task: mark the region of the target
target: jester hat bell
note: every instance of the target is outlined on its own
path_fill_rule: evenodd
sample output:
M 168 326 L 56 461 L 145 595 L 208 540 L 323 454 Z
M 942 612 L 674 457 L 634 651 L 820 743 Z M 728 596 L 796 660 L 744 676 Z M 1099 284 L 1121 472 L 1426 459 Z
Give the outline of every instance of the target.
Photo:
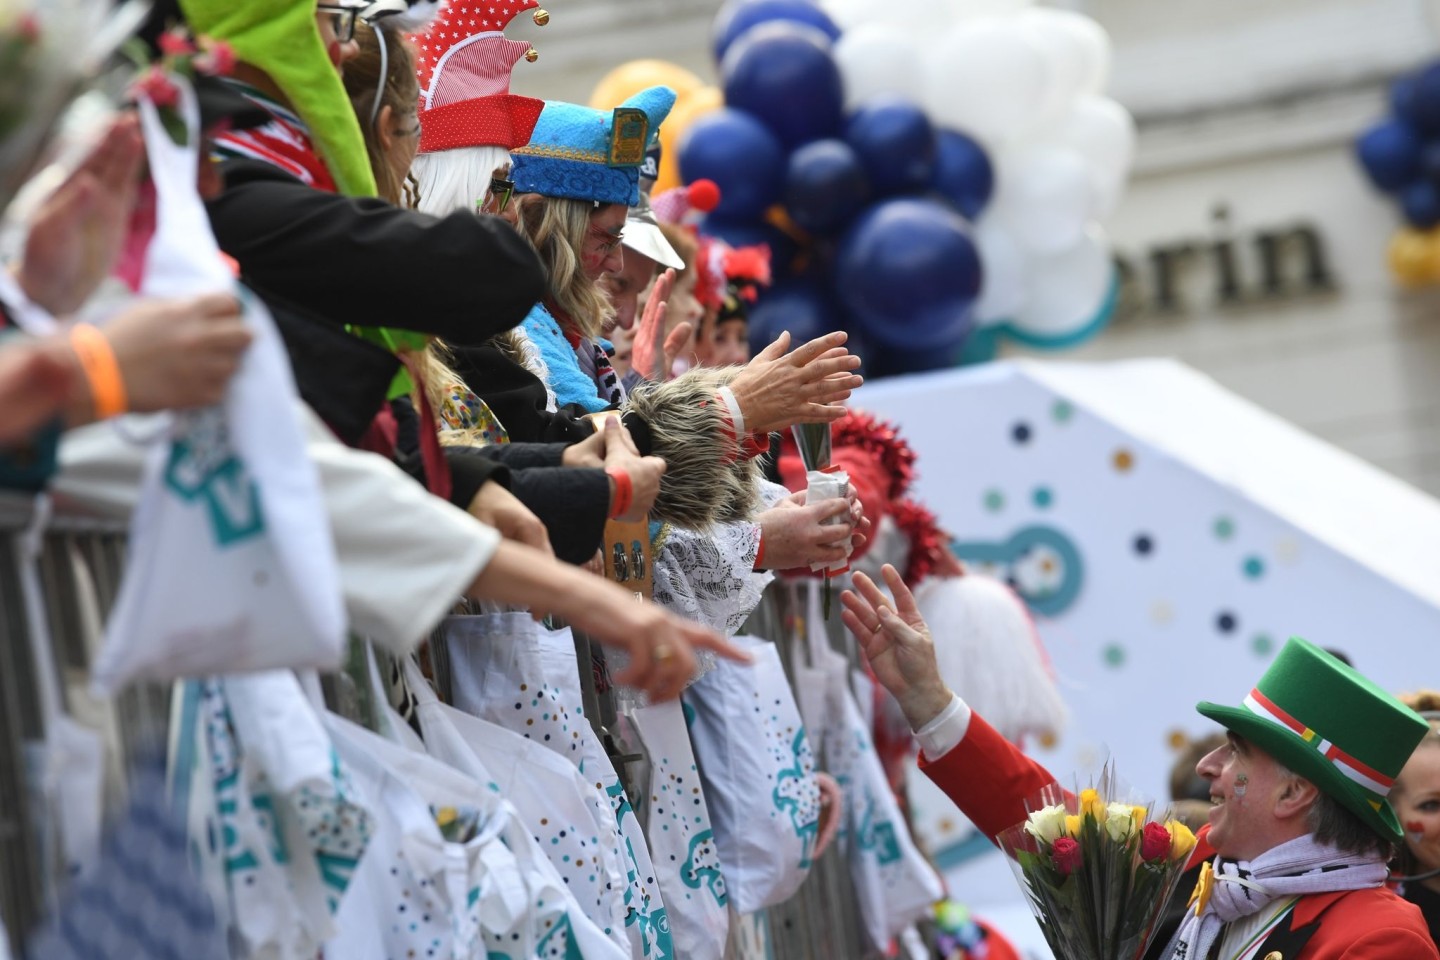
M 535 193 L 547 196 L 636 206 L 639 200 L 639 177 L 648 149 L 677 98 L 674 90 L 660 85 L 638 92 L 609 113 L 561 101 L 547 101 L 527 145 L 512 151 L 512 175 L 517 193 Z
M 1401 825 L 1386 797 L 1397 775 L 1428 730 L 1428 724 L 1417 714 L 1349 666 L 1307 641 L 1291 638 L 1239 708 L 1201 701 L 1196 710 L 1249 742 L 1347 808 L 1378 834 L 1398 844 L 1402 839 Z

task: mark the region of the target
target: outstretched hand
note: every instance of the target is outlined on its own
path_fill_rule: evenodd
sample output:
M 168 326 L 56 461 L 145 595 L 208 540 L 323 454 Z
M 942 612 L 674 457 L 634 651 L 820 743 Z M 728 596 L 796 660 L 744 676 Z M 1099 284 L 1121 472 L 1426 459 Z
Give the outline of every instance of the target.
M 854 589 L 842 592 L 842 620 L 857 640 L 879 682 L 895 697 L 912 729 L 918 730 L 941 713 L 950 703 L 952 694 L 940 677 L 930 630 L 919 612 L 913 596 L 894 566 L 885 564 L 882 575 L 894 598 L 893 604 L 867 575 L 857 572 L 853 576 Z
M 666 270 L 655 280 L 635 331 L 632 353 L 632 367 L 648 380 L 667 380 L 670 368 L 659 369 L 664 362 L 667 339 L 665 328 L 668 302 L 676 279 L 674 268 Z
M 852 372 L 860 366 L 860 358 L 848 353 L 843 346 L 848 336 L 842 331 L 817 338 L 791 351 L 788 331 L 782 334 L 746 364 L 730 385 L 743 414 L 748 432 L 772 432 L 799 423 L 829 423 L 845 414 L 843 403 L 864 379 Z

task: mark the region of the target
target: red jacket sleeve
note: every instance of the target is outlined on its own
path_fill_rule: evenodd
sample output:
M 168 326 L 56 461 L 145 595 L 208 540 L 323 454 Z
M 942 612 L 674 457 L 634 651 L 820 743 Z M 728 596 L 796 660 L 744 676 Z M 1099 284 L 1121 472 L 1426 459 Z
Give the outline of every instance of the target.
M 998 833 L 1023 821 L 1027 815 L 1024 801 L 1057 779 L 1042 766 L 1026 756 L 978 715 L 972 715 L 966 734 L 959 744 L 937 760 L 929 761 L 921 756 L 920 767 L 985 835 L 993 840 Z

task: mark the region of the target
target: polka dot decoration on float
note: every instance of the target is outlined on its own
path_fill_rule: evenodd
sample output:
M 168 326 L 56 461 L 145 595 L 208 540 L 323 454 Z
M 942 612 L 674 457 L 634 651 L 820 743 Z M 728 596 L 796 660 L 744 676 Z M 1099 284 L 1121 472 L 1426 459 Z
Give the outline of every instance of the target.
M 1251 649 L 1257 657 L 1264 658 L 1270 657 L 1274 651 L 1274 642 L 1271 636 L 1267 633 L 1258 633 L 1251 638 Z
M 1047 486 L 1041 486 L 1036 488 L 1032 493 L 1032 501 L 1035 506 L 1040 509 L 1045 509 L 1050 507 L 1054 501 L 1054 495 L 1052 489 Z
M 1265 571 L 1265 563 L 1259 556 L 1251 555 L 1246 558 L 1242 565 L 1242 572 L 1245 578 L 1252 581 L 1257 581 L 1264 577 Z
M 1238 617 L 1231 611 L 1227 610 L 1222 610 L 1216 614 L 1214 621 L 1215 629 L 1221 634 L 1227 638 L 1234 634 L 1239 625 Z
M 1133 453 L 1129 450 L 1125 448 L 1121 448 L 1114 451 L 1111 458 L 1112 467 L 1117 473 L 1126 474 L 1132 470 L 1135 464 L 1135 459 Z
M 1110 643 L 1105 646 L 1102 653 L 1103 660 L 1106 666 L 1112 669 L 1118 669 L 1124 666 L 1127 658 L 1126 650 L 1120 643 Z
M 996 489 L 990 489 L 985 492 L 983 499 L 984 509 L 988 512 L 993 513 L 997 513 L 1004 509 L 1005 505 L 1005 498 L 1003 493 Z
M 1142 558 L 1148 558 L 1155 552 L 1156 546 L 1154 539 L 1149 533 L 1139 533 L 1134 536 L 1132 540 L 1132 549 L 1134 554 Z
M 1014 424 L 1011 428 L 1010 434 L 1013 441 L 1016 445 L 1023 446 L 1028 444 L 1032 438 L 1032 427 L 1026 422 L 1021 421 Z

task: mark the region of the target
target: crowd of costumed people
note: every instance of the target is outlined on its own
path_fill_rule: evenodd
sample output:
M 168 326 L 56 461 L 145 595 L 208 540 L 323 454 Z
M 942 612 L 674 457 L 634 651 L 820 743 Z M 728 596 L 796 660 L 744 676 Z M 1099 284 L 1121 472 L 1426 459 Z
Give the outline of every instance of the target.
M 1120 197 L 1134 143 L 1129 115 L 1103 95 L 1109 54 L 1104 32 L 1083 16 L 1007 3 L 905 35 L 865 4 L 756 0 L 725 5 L 714 26 L 721 90 L 663 61 L 623 63 L 585 105 L 510 94 L 511 72 L 537 52 L 505 32 L 521 15 L 548 24 L 536 0 L 35 2 L 0 11 L 0 201 L 6 209 L 0 282 L 0 472 L 15 558 L 0 570 L 7 660 L 24 668 L 0 731 L 7 739 L 0 782 L 26 784 L 25 814 L 0 832 L 0 958 L 542 958 L 623 960 L 893 956 L 1009 960 L 1020 955 L 999 931 L 955 901 L 908 823 L 907 773 L 917 761 L 987 834 L 1032 778 L 1011 744 L 1055 734 L 1067 714 L 1027 608 L 1008 586 L 962 568 L 933 512 L 912 497 L 918 461 L 899 427 L 864 412 L 863 378 L 986 360 L 1003 339 L 1058 349 L 1092 337 L 1113 311 L 1115 280 L 1100 222 Z M 1409 776 L 1407 897 L 1434 912 L 1425 767 Z M 1175 933 L 1181 952 L 1217 936 L 1204 906 Z M 1384 771 L 1414 736 L 1408 716 L 1388 718 Z M 1380 903 L 1402 940 L 1409 920 Z

